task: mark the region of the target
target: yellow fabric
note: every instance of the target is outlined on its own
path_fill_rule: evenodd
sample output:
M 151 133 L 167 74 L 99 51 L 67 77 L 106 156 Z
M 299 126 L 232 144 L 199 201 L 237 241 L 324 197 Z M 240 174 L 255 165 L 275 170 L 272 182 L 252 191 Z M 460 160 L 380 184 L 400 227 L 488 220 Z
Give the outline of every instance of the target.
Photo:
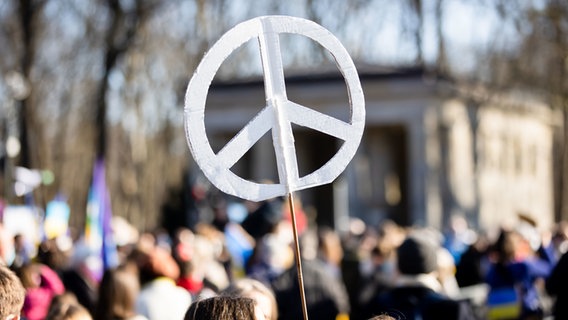
M 488 313 L 488 320 L 517 319 L 520 315 L 520 306 L 516 303 L 512 303 L 514 304 L 502 305 L 498 307 L 489 308 Z
M 349 316 L 346 314 L 340 313 L 342 314 L 338 314 L 335 319 L 336 320 L 349 320 Z

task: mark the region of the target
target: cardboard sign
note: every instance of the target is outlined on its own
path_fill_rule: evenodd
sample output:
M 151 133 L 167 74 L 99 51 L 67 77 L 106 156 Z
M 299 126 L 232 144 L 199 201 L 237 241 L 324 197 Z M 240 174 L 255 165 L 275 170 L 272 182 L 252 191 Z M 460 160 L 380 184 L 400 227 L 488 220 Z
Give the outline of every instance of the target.
M 235 196 L 254 201 L 258 201 L 288 194 L 292 192 L 332 182 L 343 171 L 354 155 L 362 137 L 365 119 L 364 96 L 355 66 L 348 53 L 338 40 L 327 30 L 314 22 L 300 18 L 285 16 L 263 16 L 239 24 L 224 34 L 205 56 L 197 68 L 188 86 L 185 99 L 185 121 L 186 137 L 194 159 L 211 182 L 222 191 Z M 215 155 L 206 136 L 204 120 L 205 103 L 209 87 L 216 73 L 223 62 L 233 51 L 252 38 L 259 41 L 263 68 L 266 99 L 267 105 L 226 145 Z M 305 36 L 318 43 L 330 52 L 346 81 L 350 101 L 351 117 L 349 123 L 339 120 L 288 100 L 286 90 L 279 39 L 281 33 L 297 34 Z M 317 170 L 303 177 L 299 177 L 291 123 L 319 131 L 345 141 L 338 152 L 325 164 Z M 278 168 L 279 182 L 275 184 L 263 184 L 245 180 L 231 172 L 230 168 L 269 130 L 271 130 Z

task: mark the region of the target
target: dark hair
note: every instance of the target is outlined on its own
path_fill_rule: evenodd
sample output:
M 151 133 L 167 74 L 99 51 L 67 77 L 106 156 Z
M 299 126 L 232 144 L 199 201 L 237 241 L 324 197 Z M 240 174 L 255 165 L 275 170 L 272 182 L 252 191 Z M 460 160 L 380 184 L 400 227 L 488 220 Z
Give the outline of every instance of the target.
M 514 232 L 510 230 L 502 229 L 493 247 L 494 251 L 497 256 L 497 263 L 501 265 L 505 265 L 510 262 L 514 260 L 515 256 L 515 243 L 518 241 L 519 235 Z
M 140 286 L 137 275 L 127 270 L 121 269 L 109 269 L 105 271 L 99 287 L 98 302 L 94 319 L 98 320 L 115 319 L 126 319 L 135 315 L 135 301 L 138 294 Z
M 217 296 L 215 297 L 199 300 L 191 304 L 185 315 L 184 320 L 209 320 L 213 319 L 222 320 L 255 320 L 255 305 L 254 300 L 246 297 L 228 296 Z
M 24 303 L 25 295 L 25 290 L 20 280 L 12 270 L 5 266 L 0 266 L 0 318 L 5 319 L 11 315 L 19 315 Z
M 34 288 L 40 285 L 36 282 L 35 277 L 40 274 L 40 267 L 38 263 L 32 262 L 28 262 L 17 268 L 13 268 L 16 274 L 20 280 L 22 284 L 25 289 Z

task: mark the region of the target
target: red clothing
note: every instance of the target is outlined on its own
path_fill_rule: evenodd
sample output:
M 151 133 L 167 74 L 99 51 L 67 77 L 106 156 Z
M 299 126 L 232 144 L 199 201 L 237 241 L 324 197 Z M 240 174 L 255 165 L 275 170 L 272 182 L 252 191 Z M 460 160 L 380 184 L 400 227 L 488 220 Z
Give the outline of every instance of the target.
M 22 314 L 24 316 L 29 320 L 42 320 L 46 317 L 52 298 L 56 295 L 64 293 L 65 289 L 61 280 L 57 274 L 51 269 L 44 265 L 40 265 L 40 271 L 41 283 L 39 287 L 26 289 L 26 294 Z
M 181 277 L 176 281 L 177 286 L 184 288 L 188 291 L 193 295 L 195 295 L 200 292 L 203 287 L 203 282 L 199 280 L 191 278 L 192 277 L 183 278 L 185 277 Z

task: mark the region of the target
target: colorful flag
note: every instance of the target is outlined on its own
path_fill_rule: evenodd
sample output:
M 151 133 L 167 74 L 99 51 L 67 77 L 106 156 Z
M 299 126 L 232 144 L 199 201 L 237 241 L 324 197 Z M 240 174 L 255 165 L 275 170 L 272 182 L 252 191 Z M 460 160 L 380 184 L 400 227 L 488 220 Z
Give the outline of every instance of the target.
M 91 270 L 96 279 L 101 279 L 104 270 L 108 268 L 115 267 L 118 263 L 118 257 L 110 223 L 112 216 L 109 193 L 106 184 L 104 160 L 98 159 L 94 165 L 92 182 L 89 193 L 87 207 L 87 211 L 85 231 L 85 243 L 88 247 L 91 253 L 99 257 L 101 262 L 96 270 Z

